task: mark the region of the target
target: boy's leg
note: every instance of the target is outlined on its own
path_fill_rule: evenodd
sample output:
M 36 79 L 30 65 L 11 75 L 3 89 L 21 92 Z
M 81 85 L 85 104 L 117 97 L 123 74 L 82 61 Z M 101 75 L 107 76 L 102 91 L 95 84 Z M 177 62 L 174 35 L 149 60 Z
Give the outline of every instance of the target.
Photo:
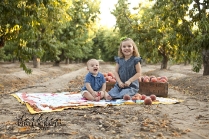
M 101 99 L 105 98 L 105 92 L 107 91 L 100 91 L 97 93 L 100 93 L 100 97 Z
M 82 94 L 82 96 L 88 100 L 93 101 L 99 101 L 100 98 L 98 97 L 93 97 L 91 93 L 87 91 L 83 91 Z

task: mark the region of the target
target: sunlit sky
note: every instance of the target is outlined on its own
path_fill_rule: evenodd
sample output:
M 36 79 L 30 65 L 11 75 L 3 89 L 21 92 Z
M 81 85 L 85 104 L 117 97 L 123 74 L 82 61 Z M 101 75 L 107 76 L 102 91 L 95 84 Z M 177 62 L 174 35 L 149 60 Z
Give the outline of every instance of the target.
M 106 26 L 110 27 L 114 26 L 116 21 L 114 16 L 111 13 L 111 12 L 114 8 L 114 4 L 115 4 L 119 1 L 117 0 L 101 0 L 100 10 L 101 14 L 100 16 L 101 20 L 100 23 L 102 26 Z M 138 5 L 138 3 L 142 0 L 129 0 L 127 1 L 131 3 L 130 6 L 130 7 L 134 7 L 134 5 Z

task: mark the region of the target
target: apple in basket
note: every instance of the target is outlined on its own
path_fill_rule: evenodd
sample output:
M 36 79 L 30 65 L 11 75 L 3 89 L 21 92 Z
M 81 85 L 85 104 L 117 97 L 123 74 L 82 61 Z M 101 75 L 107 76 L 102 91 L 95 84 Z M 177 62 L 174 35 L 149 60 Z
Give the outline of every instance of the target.
M 168 78 L 166 76 L 162 76 L 161 79 L 165 79 L 166 81 L 167 82 L 168 82 Z
M 108 73 L 103 73 L 104 76 L 106 80 L 106 82 L 111 82 L 115 83 L 116 81 L 114 74 L 111 72 L 106 72 Z
M 149 80 L 152 82 L 157 82 L 157 78 L 155 77 L 153 77 Z
M 107 77 L 107 73 L 103 73 L 103 76 L 106 77 Z
M 113 77 L 114 77 L 113 73 L 112 72 L 108 72 L 107 75 Z

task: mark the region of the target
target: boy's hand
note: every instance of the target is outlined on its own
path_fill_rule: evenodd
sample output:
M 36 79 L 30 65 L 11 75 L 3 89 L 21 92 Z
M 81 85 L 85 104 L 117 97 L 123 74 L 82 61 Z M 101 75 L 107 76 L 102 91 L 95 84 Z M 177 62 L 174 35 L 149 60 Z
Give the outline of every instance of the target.
M 93 97 L 97 97 L 98 96 L 98 92 L 95 91 L 91 93 Z

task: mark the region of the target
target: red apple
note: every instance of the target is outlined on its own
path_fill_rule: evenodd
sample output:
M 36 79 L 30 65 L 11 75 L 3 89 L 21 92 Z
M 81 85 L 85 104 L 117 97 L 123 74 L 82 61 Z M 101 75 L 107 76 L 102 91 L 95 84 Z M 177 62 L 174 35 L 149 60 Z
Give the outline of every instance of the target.
M 144 78 L 143 82 L 149 82 L 149 79 L 148 78 Z
M 152 77 L 151 80 L 151 82 L 157 82 L 157 78 L 156 77 Z
M 137 93 L 132 97 L 132 100 L 141 100 L 142 97 L 141 94 Z
M 156 95 L 152 94 L 153 95 L 150 95 L 151 100 L 154 101 L 156 100 Z
M 146 97 L 146 95 L 142 94 L 141 96 L 141 100 L 144 100 Z
M 152 101 L 150 97 L 146 97 L 148 98 L 145 98 L 144 103 L 146 105 L 151 105 L 152 103 Z
M 128 95 L 124 95 L 123 98 L 125 100 L 130 100 L 132 98 Z
M 108 72 L 107 75 L 113 77 L 114 76 L 112 72 Z
M 103 73 L 104 77 L 107 77 L 107 73 Z
M 165 79 L 167 83 L 168 79 L 166 76 L 162 76 L 161 79 Z
M 160 82 L 164 83 L 167 82 L 166 79 L 160 79 Z

